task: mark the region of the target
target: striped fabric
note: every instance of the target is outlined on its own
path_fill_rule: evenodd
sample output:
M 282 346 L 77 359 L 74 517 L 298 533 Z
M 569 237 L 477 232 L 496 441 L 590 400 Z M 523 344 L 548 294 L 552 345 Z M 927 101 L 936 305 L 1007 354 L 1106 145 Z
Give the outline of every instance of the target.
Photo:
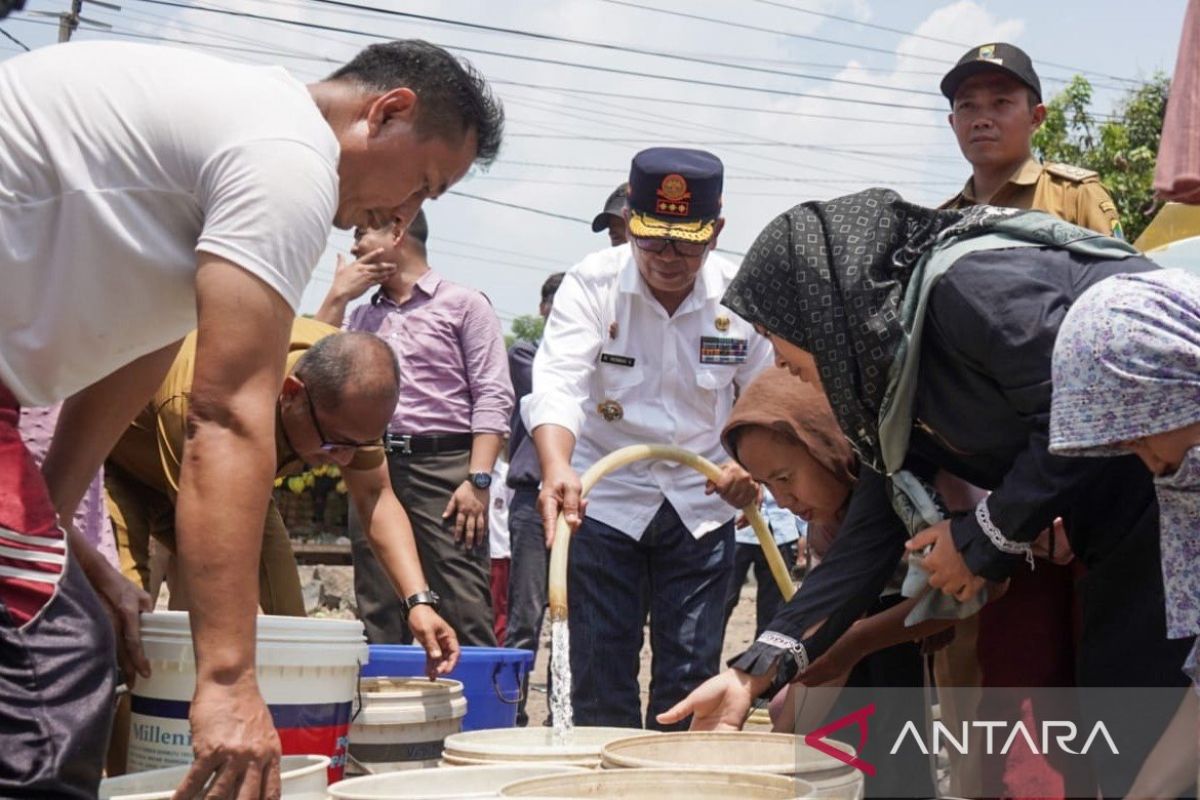
M 44 479 L 23 442 L 17 429 L 19 409 L 12 395 L 0 384 L 0 608 L 0 623 L 20 626 L 32 619 L 51 598 L 62 575 L 67 559 L 65 533 L 59 526 Z

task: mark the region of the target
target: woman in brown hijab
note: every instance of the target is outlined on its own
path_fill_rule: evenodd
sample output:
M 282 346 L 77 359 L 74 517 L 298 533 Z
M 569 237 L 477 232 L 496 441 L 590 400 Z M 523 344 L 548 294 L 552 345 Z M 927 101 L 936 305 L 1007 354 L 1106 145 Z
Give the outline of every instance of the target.
M 820 561 L 828 551 L 843 518 L 858 471 L 858 462 L 835 418 L 824 393 L 779 367 L 762 372 L 740 396 L 721 435 L 726 450 L 773 494 L 778 504 L 805 520 L 812 563 Z M 853 625 L 797 678 L 803 685 L 890 686 L 922 686 L 921 650 L 914 640 L 930 632 L 926 628 L 943 629 L 951 622 L 940 621 L 905 629 L 904 616 L 915 601 L 905 601 L 891 585 L 861 620 Z M 848 698 L 830 709 L 827 703 L 794 701 L 804 687 L 788 687 L 788 701 L 772 703 L 772 715 L 776 730 L 792 730 L 797 723 L 794 707 L 799 704 L 804 712 L 800 730 L 814 729 L 825 719 L 836 719 L 854 699 Z M 926 765 L 916 762 L 909 775 L 880 774 L 871 780 L 871 795 L 892 796 L 890 789 L 917 785 L 928 777 Z M 871 722 L 872 730 L 887 728 L 892 715 L 900 725 L 905 718 L 921 719 L 925 709 L 893 707 L 879 711 Z M 873 735 L 867 747 L 892 741 L 894 736 Z M 832 692 L 819 695 L 822 700 L 833 700 Z M 919 693 L 905 693 L 909 699 L 919 699 Z M 871 763 L 870 752 L 860 755 Z

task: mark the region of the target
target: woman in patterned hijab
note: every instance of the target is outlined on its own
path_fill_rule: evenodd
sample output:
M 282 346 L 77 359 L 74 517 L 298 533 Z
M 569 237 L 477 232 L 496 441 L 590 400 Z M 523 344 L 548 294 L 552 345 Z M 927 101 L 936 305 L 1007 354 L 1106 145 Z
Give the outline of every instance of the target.
M 1168 270 L 1142 275 L 1120 275 L 1096 284 L 1068 311 L 1053 352 L 1053 392 L 1049 451 L 1069 456 L 1104 456 L 1133 451 L 1154 474 L 1159 510 L 1160 540 L 1167 636 L 1182 639 L 1200 634 L 1200 279 L 1185 271 Z M 1143 770 L 1130 796 L 1176 796 L 1194 781 L 1196 696 L 1190 693 L 1177 718 L 1187 733 L 1172 736 L 1170 731 L 1161 739 L 1155 769 Z M 1194 645 L 1183 667 L 1196 688 L 1198 651 Z
M 891 367 L 902 339 L 901 306 L 915 263 L 957 222 L 962 230 L 984 218 L 980 211 L 939 211 L 910 204 L 890 190 L 873 189 L 845 197 L 798 205 L 773 220 L 755 242 L 723 298 L 723 303 L 748 321 L 764 329 L 779 353 L 781 344 L 801 349 L 813 359 L 816 375 L 805 375 L 804 356 L 786 359 L 795 374 L 813 383 L 818 376 L 841 426 L 865 463 L 882 472 L 877 425 Z

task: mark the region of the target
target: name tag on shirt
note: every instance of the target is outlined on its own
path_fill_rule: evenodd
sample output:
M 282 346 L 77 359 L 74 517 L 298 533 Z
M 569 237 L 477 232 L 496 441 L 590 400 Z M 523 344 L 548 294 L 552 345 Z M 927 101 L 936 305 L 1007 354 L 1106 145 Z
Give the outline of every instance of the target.
M 748 351 L 748 340 L 743 338 L 701 336 L 700 347 L 700 364 L 741 364 L 746 362 Z
M 600 362 L 626 367 L 633 367 L 635 364 L 635 359 L 631 357 L 607 353 L 602 353 L 600 357 Z

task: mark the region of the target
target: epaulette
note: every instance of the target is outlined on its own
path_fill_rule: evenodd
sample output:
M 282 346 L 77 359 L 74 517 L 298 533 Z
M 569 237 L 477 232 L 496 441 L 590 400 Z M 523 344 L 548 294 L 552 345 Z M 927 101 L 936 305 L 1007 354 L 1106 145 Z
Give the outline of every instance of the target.
M 1045 170 L 1055 176 L 1077 183 L 1099 179 L 1099 174 L 1095 171 L 1073 165 L 1047 162 L 1043 164 Z

